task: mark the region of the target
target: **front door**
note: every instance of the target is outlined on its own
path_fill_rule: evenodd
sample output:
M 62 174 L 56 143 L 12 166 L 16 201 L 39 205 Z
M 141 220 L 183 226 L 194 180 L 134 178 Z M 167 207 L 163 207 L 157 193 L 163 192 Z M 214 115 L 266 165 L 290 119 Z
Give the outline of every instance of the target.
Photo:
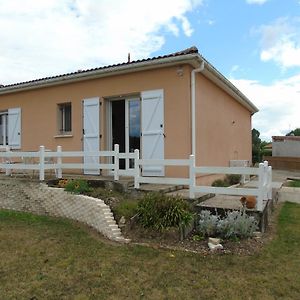
M 91 98 L 83 100 L 83 146 L 84 152 L 91 152 L 100 150 L 100 146 L 99 117 L 100 113 L 99 98 L 95 97 L 96 98 Z M 99 164 L 99 157 L 84 156 L 84 163 L 89 164 Z M 84 170 L 84 174 L 97 175 L 101 174 L 99 169 L 92 169 L 88 168 Z
M 120 152 L 125 153 L 134 152 L 135 149 L 140 149 L 141 121 L 141 103 L 140 98 L 136 97 L 130 97 L 123 99 L 110 101 L 110 118 L 111 126 L 108 127 L 112 129 L 110 134 L 111 138 L 111 149 L 113 149 L 115 144 L 119 144 L 119 148 Z M 120 159 L 119 164 L 120 169 L 126 169 L 133 168 L 133 161 L 129 159 Z

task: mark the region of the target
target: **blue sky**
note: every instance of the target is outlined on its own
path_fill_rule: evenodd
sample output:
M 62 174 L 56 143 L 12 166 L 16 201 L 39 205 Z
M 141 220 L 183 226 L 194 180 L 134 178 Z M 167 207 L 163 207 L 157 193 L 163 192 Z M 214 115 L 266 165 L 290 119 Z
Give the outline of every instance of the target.
M 253 118 L 253 126 L 259 130 L 263 139 L 270 140 L 271 136 L 285 134 L 290 130 L 300 126 L 300 0 L 163 0 L 97 0 L 45 0 L 41 1 L 31 0 L 0 0 L 0 83 L 6 84 L 48 76 L 125 61 L 129 51 L 133 60 L 171 53 L 195 45 L 201 54 L 238 87 L 260 110 Z

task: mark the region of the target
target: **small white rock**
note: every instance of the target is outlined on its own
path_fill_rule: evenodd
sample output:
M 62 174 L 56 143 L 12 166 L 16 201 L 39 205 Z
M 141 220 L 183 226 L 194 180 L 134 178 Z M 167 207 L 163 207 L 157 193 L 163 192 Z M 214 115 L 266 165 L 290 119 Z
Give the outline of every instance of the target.
M 257 232 L 253 232 L 253 237 L 256 238 L 261 238 L 263 234 L 261 233 L 263 232 L 255 231 Z
M 220 239 L 219 238 L 215 238 L 209 237 L 208 242 L 212 244 L 216 245 L 220 244 Z
M 223 247 L 221 244 L 218 244 L 216 245 L 209 242 L 208 245 L 209 249 L 213 251 L 219 249 L 221 249 L 222 251 Z
M 123 227 L 124 225 L 125 227 L 126 220 L 124 216 L 122 216 L 119 221 L 119 226 Z

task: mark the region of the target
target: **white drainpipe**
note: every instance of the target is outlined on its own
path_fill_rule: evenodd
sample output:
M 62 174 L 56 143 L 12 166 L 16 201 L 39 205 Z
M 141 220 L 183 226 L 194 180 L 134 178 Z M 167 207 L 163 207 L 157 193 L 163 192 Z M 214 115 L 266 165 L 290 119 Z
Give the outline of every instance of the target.
M 192 153 L 195 157 L 196 155 L 196 88 L 195 73 L 199 73 L 203 71 L 205 66 L 204 61 L 202 61 L 201 65 L 199 68 L 195 69 L 192 70 L 191 75 L 191 113 L 192 133 Z

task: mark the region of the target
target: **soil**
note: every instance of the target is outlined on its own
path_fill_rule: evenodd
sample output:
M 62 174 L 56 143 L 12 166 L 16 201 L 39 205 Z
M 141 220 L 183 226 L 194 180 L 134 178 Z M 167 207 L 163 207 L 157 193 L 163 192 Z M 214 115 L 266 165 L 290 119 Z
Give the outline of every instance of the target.
M 277 217 L 280 210 L 279 205 L 278 205 L 269 221 L 270 222 L 266 232 L 256 237 L 243 240 L 234 241 L 228 240 L 221 241 L 223 248 L 222 250 L 217 250 L 211 251 L 208 247 L 208 239 L 198 240 L 197 232 L 193 231 L 184 239 L 180 241 L 178 230 L 170 230 L 166 232 L 159 233 L 141 228 L 136 225 L 131 226 L 128 224 L 122 228 L 122 232 L 125 237 L 131 239 L 131 243 L 149 246 L 155 248 L 162 248 L 174 250 L 179 250 L 189 252 L 198 253 L 203 255 L 220 254 L 254 255 L 260 252 L 264 247 L 267 244 L 274 238 L 276 233 Z

